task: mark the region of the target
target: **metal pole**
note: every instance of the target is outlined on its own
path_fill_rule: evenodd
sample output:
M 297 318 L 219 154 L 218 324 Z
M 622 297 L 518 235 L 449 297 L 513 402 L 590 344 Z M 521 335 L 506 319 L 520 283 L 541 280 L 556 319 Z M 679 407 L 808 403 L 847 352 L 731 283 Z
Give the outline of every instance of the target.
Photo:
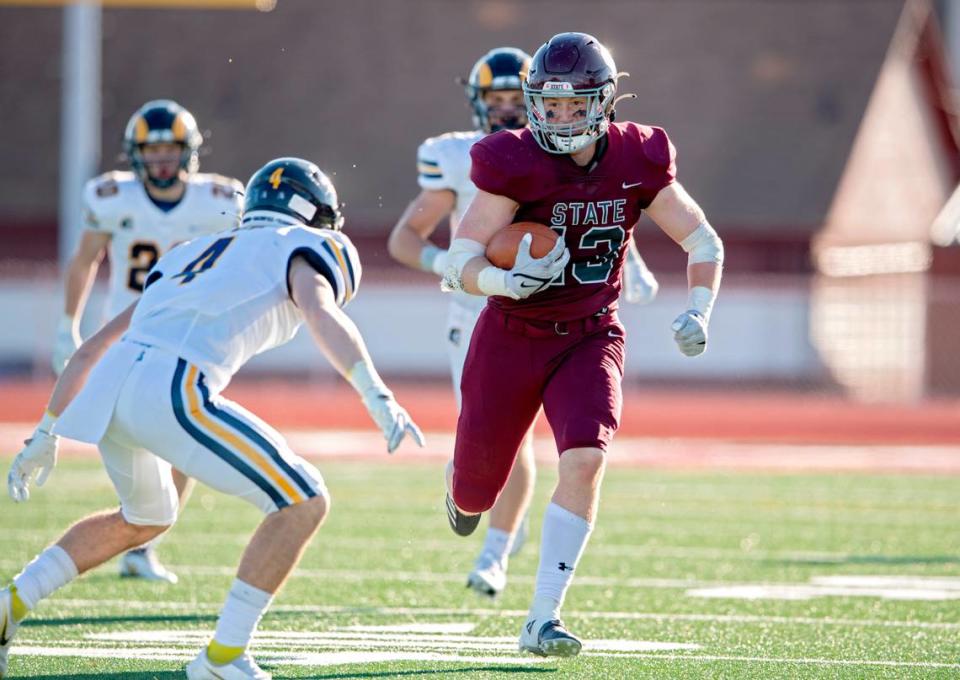
M 63 11 L 62 75 L 59 232 L 59 262 L 62 269 L 73 252 L 79 236 L 82 205 L 82 191 L 84 183 L 96 174 L 100 158 L 101 44 L 101 8 L 98 0 L 80 0 L 65 7 Z
M 943 23 L 947 46 L 948 58 L 952 79 L 951 87 L 956 88 L 960 87 L 960 2 L 956 0 L 945 0 L 943 7 L 944 12 Z

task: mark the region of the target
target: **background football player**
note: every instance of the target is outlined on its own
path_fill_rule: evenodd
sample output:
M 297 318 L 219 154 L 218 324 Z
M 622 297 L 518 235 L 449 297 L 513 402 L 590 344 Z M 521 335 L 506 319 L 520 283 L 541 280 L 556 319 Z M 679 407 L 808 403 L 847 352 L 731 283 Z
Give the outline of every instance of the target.
M 476 193 L 476 188 L 470 178 L 470 147 L 488 134 L 505 129 L 520 129 L 527 124 L 521 82 L 531 56 L 516 48 L 502 47 L 492 50 L 478 60 L 463 85 L 473 113 L 474 130 L 469 132 L 451 132 L 427 139 L 418 150 L 418 180 L 421 190 L 394 227 L 388 245 L 390 253 L 396 260 L 410 267 L 441 275 L 446 267 L 446 252 L 428 240 L 444 218 L 449 217 L 450 239 L 454 239 L 460 219 Z M 468 585 L 478 593 L 493 597 L 505 588 L 508 557 L 514 555 L 524 543 L 528 529 L 527 513 L 535 479 L 532 429 L 524 439 L 515 465 L 501 496 L 490 512 L 489 526 L 483 547 L 468 578 Z M 448 354 L 456 399 L 460 404 L 460 381 L 464 362 L 477 319 L 486 304 L 484 298 L 460 292 L 451 294 L 446 333 Z M 632 244 L 625 271 L 625 297 L 629 302 L 646 303 L 654 299 L 659 288 L 656 280 Z
M 66 272 L 64 312 L 58 326 L 52 363 L 58 376 L 81 342 L 80 323 L 92 284 L 104 255 L 109 252 L 110 272 L 106 305 L 107 319 L 111 319 L 141 295 L 147 273 L 164 253 L 177 243 L 236 226 L 240 217 L 242 185 L 238 180 L 217 175 L 198 173 L 198 155 L 203 139 L 193 115 L 173 100 L 148 101 L 130 118 L 124 133 L 124 150 L 132 171 L 112 171 L 89 181 L 84 190 L 84 231 Z M 120 575 L 176 582 L 176 576 L 160 564 L 151 545 L 125 553 L 120 563 Z M 183 502 L 189 494 L 188 479 L 176 471 L 175 480 Z
M 460 219 L 477 190 L 470 178 L 470 147 L 479 139 L 497 130 L 522 128 L 527 122 L 521 87 L 521 73 L 529 65 L 530 55 L 516 48 L 500 47 L 490 51 L 476 62 L 463 85 L 473 113 L 474 131 L 451 132 L 427 139 L 420 146 L 417 157 L 420 193 L 410 204 L 392 231 L 388 245 L 390 254 L 398 261 L 410 267 L 441 275 L 445 267 L 446 252 L 428 240 L 443 219 L 449 217 L 451 240 Z M 531 430 L 523 440 L 517 462 L 501 497 L 490 513 L 489 526 L 482 549 L 468 578 L 468 586 L 483 595 L 496 596 L 505 588 L 508 558 L 519 550 L 525 540 L 527 529 L 525 514 L 532 496 L 535 472 Z M 476 321 L 487 301 L 481 297 L 458 293 L 450 297 L 446 334 L 450 368 L 458 407 L 460 402 L 459 384 L 463 365 Z
M 675 149 L 663 129 L 630 122 L 614 122 L 619 73 L 609 51 L 594 37 L 581 33 L 562 33 L 537 49 L 523 84 L 529 127 L 519 131 L 502 131 L 476 142 L 471 149 L 471 177 L 478 189 L 447 255 L 444 287 L 491 297 L 476 326 L 461 382 L 462 403 L 452 464 L 448 468 L 447 514 L 454 532 L 468 536 L 479 522 L 479 514 L 492 507 L 505 484 L 520 442 L 541 408 L 551 426 L 559 455 L 557 486 L 545 513 L 534 597 L 519 639 L 520 648 L 542 656 L 578 655 L 582 644 L 561 622 L 560 609 L 594 525 L 607 448 L 620 424 L 625 330 L 616 315 L 624 262 L 633 230 L 643 211 L 688 254 L 688 301 L 671 326 L 680 352 L 695 357 L 706 349 L 707 328 L 720 280 L 724 246 L 698 205 L 676 180 Z M 531 221 L 549 225 L 562 234 L 552 251 L 540 259 L 530 256 L 530 235 L 522 238 L 512 269 L 495 268 L 485 257 L 486 245 L 495 233 L 514 221 Z M 486 405 L 494 397 L 497 409 Z

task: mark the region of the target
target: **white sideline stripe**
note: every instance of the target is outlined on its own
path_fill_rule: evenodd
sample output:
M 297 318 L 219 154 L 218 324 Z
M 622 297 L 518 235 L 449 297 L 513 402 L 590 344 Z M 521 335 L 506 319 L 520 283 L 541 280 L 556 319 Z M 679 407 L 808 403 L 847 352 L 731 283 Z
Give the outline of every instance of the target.
M 434 633 L 451 635 L 452 634 L 466 634 L 472 632 L 476 627 L 476 623 L 408 623 L 395 625 L 354 625 L 341 627 L 340 630 L 352 632 L 385 633 L 393 632 L 400 633 L 419 633 L 423 634 Z
M 511 663 L 526 664 L 547 661 L 533 656 L 517 657 L 493 656 L 486 657 L 454 656 L 439 654 L 408 652 L 334 652 L 330 653 L 289 653 L 276 657 L 269 653 L 257 654 L 261 659 L 279 665 L 331 665 L 383 661 L 421 660 L 461 663 Z M 643 653 L 616 654 L 616 658 L 638 658 L 662 660 L 705 662 L 712 661 L 839 666 L 871 666 L 875 667 L 960 669 L 960 664 L 952 663 L 857 659 L 829 659 L 716 655 L 695 655 Z M 17 646 L 17 656 L 67 657 L 185 661 L 192 659 L 196 653 L 193 649 L 188 653 L 175 649 L 142 647 L 138 648 L 109 649 L 27 646 Z M 582 655 L 593 656 L 598 655 L 586 649 Z
M 830 562 L 840 564 L 854 557 L 862 558 L 870 555 L 842 552 L 779 550 L 724 548 L 706 548 L 691 546 L 673 546 L 620 544 L 616 545 L 591 545 L 589 555 L 596 556 L 677 558 L 691 560 L 765 561 L 774 559 L 804 562 Z M 410 550 L 418 553 L 433 552 L 448 554 L 461 546 L 458 541 L 447 542 L 439 540 L 417 541 L 415 545 L 408 539 L 354 539 L 343 537 L 324 537 L 324 546 L 329 549 L 391 550 L 395 552 Z M 37 530 L 7 529 L 0 536 L 0 543 L 22 544 L 23 540 L 36 540 Z M 250 536 L 224 532 L 204 532 L 205 540 L 219 540 L 232 545 L 247 546 Z M 22 564 L 10 564 L 0 561 L 0 567 L 18 569 Z
M 812 585 L 794 584 L 796 585 L 739 585 L 690 589 L 685 594 L 690 597 L 714 599 L 805 601 L 820 597 L 869 597 L 887 600 L 930 601 L 960 600 L 960 592 L 951 590 L 907 588 L 889 588 L 831 587 Z
M 384 570 L 367 570 L 361 571 L 299 568 L 293 573 L 301 577 L 333 580 L 349 582 L 382 581 L 392 581 L 430 583 L 465 583 L 464 573 L 454 572 L 443 573 Z M 679 579 L 635 578 L 624 578 L 585 576 L 577 578 L 578 585 L 678 589 L 730 585 L 729 582 Z M 236 566 L 190 565 L 167 565 L 174 573 L 207 576 L 235 576 Z M 535 575 L 513 575 L 510 580 L 515 583 L 534 584 Z M 1 560 L 0 569 L 15 570 L 22 568 L 22 562 L 9 560 Z
M 893 660 L 839 659 L 798 658 L 780 657 L 767 657 L 720 655 L 646 654 L 642 653 L 630 654 L 619 654 L 617 658 L 642 658 L 662 660 L 717 661 L 727 661 L 765 663 L 800 664 L 831 666 L 870 666 L 893 667 L 935 668 L 960 669 L 959 663 L 897 661 Z M 580 655 L 592 655 L 591 651 L 585 650 Z
M 593 576 L 581 576 L 576 579 L 577 585 L 586 586 L 649 589 L 686 589 L 688 595 L 698 597 L 726 597 L 722 595 L 703 594 L 713 590 L 742 591 L 749 594 L 739 597 L 748 597 L 752 589 L 779 590 L 786 593 L 793 589 L 816 589 L 824 595 L 875 597 L 926 600 L 960 599 L 960 578 L 952 580 L 956 585 L 947 590 L 936 586 L 927 588 L 923 586 L 921 577 L 916 577 L 911 581 L 916 584 L 908 588 L 837 587 L 835 593 L 826 592 L 827 587 L 802 584 L 775 582 L 727 582 L 723 581 L 653 578 L 624 578 Z M 459 572 L 452 573 L 374 570 L 352 571 L 347 570 L 297 569 L 294 574 L 303 577 L 349 582 L 388 581 L 431 583 L 462 583 L 465 577 Z M 176 573 L 215 576 L 233 576 L 236 572 L 236 567 L 201 565 L 172 565 L 171 569 Z M 535 584 L 535 575 L 512 575 L 512 583 Z M 948 581 L 945 577 L 933 580 L 939 584 Z
M 806 561 L 822 561 L 843 562 L 855 555 L 845 552 L 778 550 L 727 548 L 709 548 L 690 546 L 620 544 L 616 545 L 591 545 L 590 555 L 628 557 L 669 557 L 711 560 L 720 559 L 757 561 L 775 559 Z M 407 549 L 420 553 L 425 552 L 449 553 L 462 545 L 457 541 L 427 540 L 414 543 L 409 539 L 357 539 L 346 537 L 325 536 L 323 540 L 326 547 L 331 548 L 401 551 Z M 214 540 L 232 545 L 245 546 L 249 543 L 249 535 L 240 535 L 234 532 L 204 532 L 204 540 Z M 0 543 L 7 542 L 17 544 L 37 538 L 37 529 L 6 529 L 0 537 Z
M 960 630 L 960 622 L 937 622 L 858 619 L 747 615 L 600 611 L 570 611 L 566 616 L 579 619 L 710 622 L 744 624 L 821 625 L 859 627 L 913 628 L 939 630 Z M 269 611 L 295 613 L 313 613 L 333 615 L 370 616 L 462 616 L 466 615 L 482 617 L 521 618 L 527 615 L 527 610 L 485 609 L 478 608 L 396 607 L 348 607 L 329 605 L 281 605 L 273 605 Z M 165 601 L 146 601 L 115 599 L 86 599 L 54 598 L 41 606 L 50 607 L 62 606 L 70 608 L 87 609 L 91 607 L 121 607 L 133 610 L 150 609 L 168 609 L 178 611 L 219 611 L 223 604 Z
M 517 638 L 512 636 L 423 635 L 419 634 L 371 633 L 346 632 L 339 628 L 326 632 L 304 632 L 262 631 L 254 635 L 257 650 L 276 649 L 288 651 L 295 646 L 347 648 L 385 648 L 421 651 L 456 650 L 462 649 L 513 654 L 517 652 Z M 107 642 L 133 642 L 163 644 L 183 644 L 202 645 L 209 637 L 209 631 L 161 630 L 139 630 L 133 631 L 87 634 L 84 639 Z M 599 639 L 590 641 L 590 649 L 599 652 L 635 652 L 664 650 L 668 651 L 697 650 L 702 647 L 697 644 L 639 640 Z
M 743 584 L 690 589 L 686 593 L 688 597 L 741 599 L 752 600 L 765 599 L 803 601 L 819 597 L 833 596 L 844 597 L 873 597 L 890 600 L 936 601 L 960 599 L 960 578 L 950 577 L 929 577 L 889 575 L 881 576 L 865 575 L 813 576 L 806 584 Z
M 304 666 L 330 666 L 348 664 L 399 661 L 433 661 L 454 663 L 491 664 L 521 664 L 540 663 L 548 660 L 534 657 L 480 656 L 465 656 L 413 651 L 362 651 L 358 652 L 290 652 L 281 654 L 266 652 L 258 653 L 258 659 L 277 665 Z M 188 651 L 173 649 L 144 647 L 112 649 L 24 646 L 18 646 L 16 655 L 50 657 L 104 658 L 131 660 L 190 661 L 196 656 L 196 650 L 192 648 Z
M 835 576 L 815 576 L 810 578 L 810 583 L 818 585 L 841 587 L 879 588 L 925 589 L 934 588 L 960 592 L 960 577 L 931 577 L 903 575 L 837 575 Z

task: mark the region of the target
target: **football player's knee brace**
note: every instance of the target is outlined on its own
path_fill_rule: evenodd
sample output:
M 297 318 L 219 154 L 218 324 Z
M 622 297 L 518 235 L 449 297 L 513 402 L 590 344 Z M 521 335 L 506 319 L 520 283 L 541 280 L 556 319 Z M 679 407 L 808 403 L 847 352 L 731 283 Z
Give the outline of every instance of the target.
M 484 245 L 471 239 L 461 238 L 455 238 L 452 242 L 446 256 L 446 267 L 443 274 L 442 289 L 449 292 L 456 291 L 464 291 L 463 276 L 463 271 L 467 263 L 477 257 L 482 257 L 486 250 Z

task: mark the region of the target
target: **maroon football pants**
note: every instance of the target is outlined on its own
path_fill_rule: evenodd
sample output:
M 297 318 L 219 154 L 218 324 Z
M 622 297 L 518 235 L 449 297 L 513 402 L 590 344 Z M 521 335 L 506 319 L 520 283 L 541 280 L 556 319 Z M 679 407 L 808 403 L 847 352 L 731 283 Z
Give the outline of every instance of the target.
M 557 324 L 528 321 L 488 306 L 481 314 L 471 340 L 461 380 L 462 406 L 458 422 L 454 457 L 453 498 L 458 507 L 467 512 L 482 512 L 492 507 L 506 483 L 522 441 L 542 405 L 560 453 L 573 448 L 594 447 L 605 450 L 619 426 L 622 403 L 621 385 L 624 361 L 624 330 L 614 313 L 603 312 L 585 319 Z

